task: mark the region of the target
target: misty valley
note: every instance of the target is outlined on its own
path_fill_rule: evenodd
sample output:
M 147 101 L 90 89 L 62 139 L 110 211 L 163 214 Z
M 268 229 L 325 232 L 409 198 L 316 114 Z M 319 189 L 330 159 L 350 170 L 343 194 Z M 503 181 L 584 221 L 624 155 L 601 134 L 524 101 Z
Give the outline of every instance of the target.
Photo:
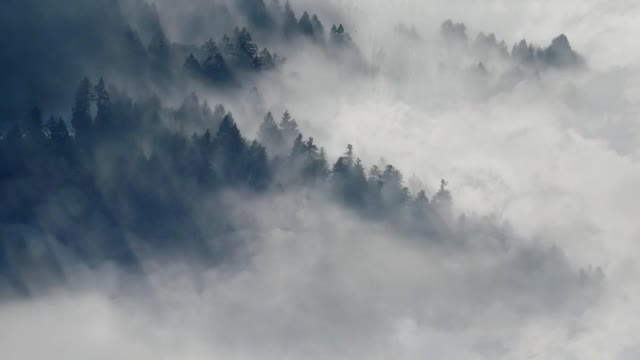
M 0 197 L 0 353 L 8 359 L 298 359 L 421 359 L 633 359 L 640 354 L 635 321 L 622 321 L 636 310 L 638 269 L 633 245 L 638 238 L 640 126 L 637 122 L 639 71 L 617 60 L 628 48 L 611 46 L 588 12 L 578 21 L 567 7 L 520 2 L 482 7 L 467 0 L 421 2 L 273 0 L 196 0 L 177 3 L 167 0 L 9 0 L 0 16 Z M 640 8 L 630 5 L 629 14 L 640 16 Z M 550 30 L 540 30 L 536 22 L 546 21 Z M 602 6 L 606 16 L 623 16 Z

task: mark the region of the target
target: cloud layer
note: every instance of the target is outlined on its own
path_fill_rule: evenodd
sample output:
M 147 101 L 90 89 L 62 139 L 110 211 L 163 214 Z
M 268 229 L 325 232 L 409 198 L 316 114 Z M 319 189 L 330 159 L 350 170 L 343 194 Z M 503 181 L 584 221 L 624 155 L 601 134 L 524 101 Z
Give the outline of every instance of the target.
M 0 305 L 0 348 L 12 359 L 34 359 L 53 354 L 60 358 L 189 359 L 296 359 L 419 359 L 636 359 L 640 354 L 640 344 L 635 337 L 640 325 L 632 315 L 638 312 L 640 292 L 637 247 L 640 206 L 640 126 L 636 117 L 640 102 L 640 51 L 631 41 L 639 31 L 640 7 L 633 1 L 492 1 L 479 3 L 468 0 L 432 1 L 333 0 L 324 2 L 292 1 L 294 7 L 319 13 L 328 28 L 332 22 L 345 24 L 367 66 L 334 58 L 307 44 L 287 53 L 291 44 L 270 44 L 287 55 L 287 67 L 228 97 L 203 94 L 211 103 L 224 102 L 236 115 L 244 133 L 256 133 L 263 112 L 291 110 L 306 135 L 312 135 L 336 159 L 350 143 L 367 164 L 389 161 L 434 192 L 441 178 L 447 179 L 454 194 L 453 237 L 448 241 L 414 236 L 384 224 L 369 222 L 310 191 L 289 192 L 254 201 L 237 194 L 228 194 L 226 210 L 235 221 L 230 238 L 247 246 L 234 260 L 214 268 L 145 258 L 143 279 L 106 265 L 99 269 L 72 268 L 68 287 L 30 300 L 10 302 Z M 582 71 L 526 71 L 511 78 L 513 64 L 499 57 L 483 58 L 479 53 L 442 40 L 439 25 L 446 19 L 465 22 L 470 43 L 480 31 L 504 39 L 509 49 L 522 39 L 546 47 L 563 32 L 588 64 Z M 182 23 L 198 5 L 173 12 L 166 1 L 157 3 L 171 35 L 187 38 L 192 32 Z M 486 74 L 473 73 L 481 60 Z

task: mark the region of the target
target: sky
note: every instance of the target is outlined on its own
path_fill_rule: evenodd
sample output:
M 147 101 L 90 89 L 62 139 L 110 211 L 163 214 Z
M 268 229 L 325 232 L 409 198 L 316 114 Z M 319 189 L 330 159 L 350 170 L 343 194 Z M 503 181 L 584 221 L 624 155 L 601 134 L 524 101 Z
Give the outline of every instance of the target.
M 292 4 L 345 24 L 365 61 L 376 69 L 374 76 L 360 76 L 352 66 L 335 66 L 309 48 L 289 55 L 286 70 L 256 84 L 265 109 L 281 112 L 288 107 L 306 134 L 325 146 L 333 159 L 351 143 L 365 163 L 391 162 L 404 172 L 406 182 L 423 183 L 432 195 L 443 177 L 454 195 L 454 212 L 478 223 L 474 231 L 466 230 L 461 243 L 451 244 L 410 236 L 382 224 L 371 223 L 310 191 L 272 195 L 251 204 L 239 194 L 229 194 L 229 212 L 237 214 L 238 238 L 252 243 L 238 264 L 204 270 L 183 262 L 161 263 L 150 259 L 145 265 L 152 289 L 138 289 L 138 280 L 110 265 L 97 270 L 72 268 L 73 286 L 35 298 L 0 305 L 0 347 L 8 359 L 27 360 L 51 356 L 67 359 L 408 359 L 638 359 L 640 322 L 632 316 L 640 311 L 640 274 L 637 242 L 640 238 L 640 126 L 637 115 L 640 104 L 640 50 L 634 36 L 640 32 L 640 4 L 633 1 L 569 0 L 565 1 L 379 0 L 298 0 Z M 480 87 L 459 74 L 476 62 L 465 57 L 454 63 L 455 51 L 439 40 L 440 24 L 447 19 L 465 23 L 471 41 L 478 32 L 493 33 L 510 47 L 522 38 L 545 47 L 559 34 L 566 34 L 573 48 L 586 59 L 587 68 L 580 71 L 546 71 L 499 92 Z M 241 119 L 255 111 L 242 98 L 230 104 L 243 130 L 255 131 L 257 124 Z M 399 23 L 414 27 L 422 40 L 411 43 L 394 29 Z M 491 84 L 497 83 L 502 63 L 487 61 Z M 162 1 L 161 16 L 172 18 L 171 8 Z

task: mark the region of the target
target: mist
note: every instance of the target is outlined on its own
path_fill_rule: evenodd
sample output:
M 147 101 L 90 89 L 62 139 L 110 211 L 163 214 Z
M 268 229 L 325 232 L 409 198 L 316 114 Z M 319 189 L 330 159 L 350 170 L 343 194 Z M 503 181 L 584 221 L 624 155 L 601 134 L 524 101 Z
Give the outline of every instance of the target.
M 99 29 L 101 47 L 78 41 L 62 49 L 57 78 L 43 70 L 48 58 L 40 46 L 14 45 L 7 32 L 0 36 L 11 56 L 2 65 L 4 90 L 19 89 L 0 103 L 0 139 L 11 139 L 11 129 L 34 100 L 42 107 L 43 117 L 58 116 L 73 130 L 74 89 L 83 77 L 106 79 L 114 115 L 141 120 L 126 126 L 129 136 L 97 141 L 94 150 L 78 158 L 83 170 L 48 180 L 61 190 L 41 198 L 34 196 L 48 179 L 13 177 L 11 165 L 1 168 L 0 217 L 0 347 L 8 359 L 66 358 L 185 359 L 391 359 L 636 359 L 640 354 L 637 337 L 640 269 L 636 247 L 640 209 L 640 125 L 636 116 L 640 105 L 640 51 L 633 43 L 640 7 L 632 1 L 505 2 L 443 1 L 290 1 L 294 16 L 317 15 L 325 32 L 287 33 L 285 1 L 193 1 L 178 5 L 168 1 L 123 1 Z M 233 62 L 224 51 L 223 34 L 233 36 L 235 28 L 247 28 L 258 48 L 277 55 L 269 66 Z M 396 187 L 381 185 L 380 199 L 360 194 L 349 181 L 336 180 L 343 161 L 356 169 L 362 161 L 366 184 L 392 182 L 369 167 L 401 171 Z M 286 111 L 293 119 L 304 143 L 297 143 L 282 127 L 283 144 L 264 134 L 267 112 L 279 122 Z M 135 59 L 108 30 L 131 28 L 149 53 Z M 204 67 L 212 60 L 202 53 L 208 39 L 214 39 L 227 63 L 210 78 Z M 224 157 L 236 145 L 223 139 L 236 127 L 246 143 L 242 161 Z M 158 25 L 172 56 L 170 63 L 155 62 L 151 44 L 158 39 Z M 296 151 L 321 152 L 328 165 L 310 170 Z M 52 4 L 30 4 L 30 12 L 46 19 L 58 13 Z M 206 146 L 208 129 L 215 149 L 211 159 L 191 154 Z M 88 4 L 69 18 L 90 19 L 100 8 Z M 43 57 L 20 65 L 18 55 L 35 51 Z M 203 72 L 190 73 L 185 60 L 192 54 Z M 210 161 L 213 175 L 200 172 L 200 161 Z M 100 119 L 99 100 L 92 100 L 91 116 Z M 78 145 L 83 141 L 77 128 L 69 133 Z M 18 74 L 37 79 L 22 87 Z M 0 160 L 9 164 L 10 155 L 0 152 Z M 69 58 L 82 65 L 77 72 Z

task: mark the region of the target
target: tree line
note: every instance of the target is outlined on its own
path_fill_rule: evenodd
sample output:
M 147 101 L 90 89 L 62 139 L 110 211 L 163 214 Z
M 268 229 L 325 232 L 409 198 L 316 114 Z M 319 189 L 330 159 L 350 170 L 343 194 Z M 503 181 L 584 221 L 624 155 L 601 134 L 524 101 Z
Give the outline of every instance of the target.
M 134 265 L 137 249 L 132 248 L 130 237 L 138 239 L 137 245 L 152 251 L 198 248 L 198 252 L 222 257 L 226 245 L 206 250 L 199 249 L 212 239 L 221 238 L 233 228 L 224 211 L 211 208 L 220 194 L 230 190 L 261 196 L 294 188 L 313 188 L 369 218 L 399 225 L 409 225 L 417 231 L 434 232 L 452 201 L 444 180 L 439 190 L 430 200 L 424 191 L 412 195 L 405 185 L 402 173 L 391 164 L 381 168 L 374 166 L 367 171 L 350 144 L 344 154 L 332 162 L 312 137 L 304 138 L 291 114 L 287 110 L 278 121 L 268 112 L 262 121 L 257 140 L 250 140 L 242 134 L 231 113 L 219 105 L 212 110 L 192 94 L 178 109 L 165 108 L 157 98 L 135 102 L 114 88 L 109 88 L 101 78 L 95 84 L 85 78 L 77 88 L 70 120 L 52 116 L 45 120 L 37 106 L 23 120 L 0 136 L 0 192 L 4 201 L 0 206 L 0 267 L 7 267 L 8 251 L 20 253 L 28 248 L 28 233 L 20 230 L 26 228 L 47 234 L 81 258 L 98 263 L 107 259 Z M 209 128 L 187 136 L 172 123 L 196 118 Z M 199 221 L 204 217 L 210 219 L 205 230 Z
M 539 68 L 554 68 L 558 69 L 581 68 L 585 66 L 585 60 L 572 48 L 566 34 L 561 34 L 554 38 L 549 46 L 545 47 L 541 47 L 528 42 L 525 38 L 513 45 L 510 51 L 504 40 L 498 42 L 494 33 L 486 34 L 482 32 L 478 33 L 474 41 L 470 43 L 467 33 L 467 26 L 463 23 L 456 23 L 451 20 L 447 20 L 441 24 L 441 35 L 444 40 L 453 44 L 458 44 L 464 46 L 468 46 L 476 52 L 481 58 L 486 60 L 489 54 L 493 54 L 505 58 L 509 58 L 518 64 L 524 67 Z

